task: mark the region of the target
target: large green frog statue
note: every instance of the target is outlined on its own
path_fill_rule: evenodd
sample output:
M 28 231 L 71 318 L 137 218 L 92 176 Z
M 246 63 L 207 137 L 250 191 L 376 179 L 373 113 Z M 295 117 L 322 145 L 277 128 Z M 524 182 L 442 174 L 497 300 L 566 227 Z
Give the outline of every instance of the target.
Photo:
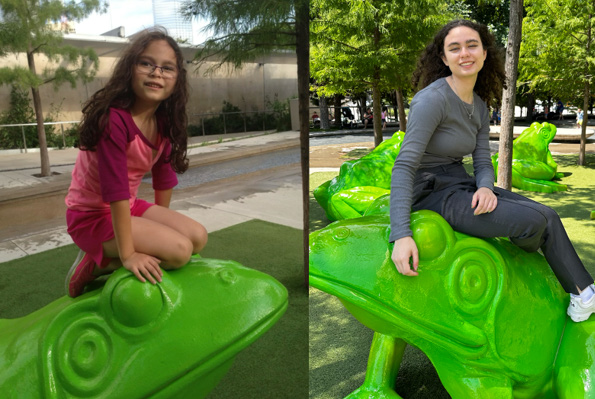
M 258 338 L 281 317 L 287 306 L 287 291 L 280 283 L 270 276 L 230 261 L 193 258 L 189 264 L 180 269 L 164 273 L 160 284 L 141 283 L 133 274 L 122 268 L 113 273 L 103 287 L 76 298 L 63 297 L 22 318 L 0 320 L 0 391 L 3 398 L 203 398 L 213 389 L 229 368 L 236 354 Z
M 417 277 L 399 275 L 390 257 L 393 245 L 388 243 L 389 223 L 387 215 L 375 215 L 339 221 L 310 234 L 309 263 L 309 281 L 312 286 L 337 297 L 360 322 L 375 331 L 364 384 L 347 398 L 401 398 L 393 389 L 405 347 L 408 343 L 422 350 L 432 362 L 444 387 L 453 398 L 509 399 L 516 398 L 595 398 L 595 319 L 573 324 L 565 315 L 569 297 L 563 291 L 542 255 L 523 251 L 505 239 L 480 239 L 455 232 L 443 218 L 432 211 L 422 210 L 412 214 L 413 237 L 418 246 L 420 259 Z
M 325 211 L 328 219 L 332 221 L 358 217 L 362 216 L 368 206 L 379 196 L 387 194 L 390 190 L 391 171 L 401 146 L 405 133 L 398 130 L 390 139 L 384 141 L 370 153 L 358 159 L 347 161 L 341 165 L 339 175 L 316 188 L 313 193 L 314 197 Z
M 567 186 L 551 180 L 563 177 L 563 173 L 557 173 L 557 164 L 553 159 L 550 151 L 549 146 L 556 134 L 556 126 L 546 122 L 542 123 L 534 122 L 517 137 L 513 142 L 512 165 L 512 186 L 522 190 L 548 193 L 567 190 Z M 498 152 L 492 156 L 492 161 L 497 178 L 498 158 Z

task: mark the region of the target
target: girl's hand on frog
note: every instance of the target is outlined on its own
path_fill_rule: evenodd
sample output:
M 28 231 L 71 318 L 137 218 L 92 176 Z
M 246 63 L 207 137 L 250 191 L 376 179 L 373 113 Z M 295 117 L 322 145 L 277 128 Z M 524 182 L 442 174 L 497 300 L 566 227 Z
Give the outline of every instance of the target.
M 142 282 L 148 280 L 153 284 L 155 284 L 162 281 L 162 277 L 163 273 L 159 265 L 161 260 L 146 254 L 135 252 L 126 259 L 122 261 L 124 267 L 128 270 L 135 274 L 136 277 Z
M 391 257 L 399 273 L 408 276 L 417 276 L 419 272 L 417 272 L 419 261 L 418 250 L 415 242 L 412 237 L 408 236 L 399 239 L 395 241 Z
M 479 215 L 485 213 L 489 213 L 496 209 L 497 205 L 497 197 L 492 190 L 486 187 L 480 187 L 474 194 L 472 200 L 471 207 L 475 209 L 474 215 Z

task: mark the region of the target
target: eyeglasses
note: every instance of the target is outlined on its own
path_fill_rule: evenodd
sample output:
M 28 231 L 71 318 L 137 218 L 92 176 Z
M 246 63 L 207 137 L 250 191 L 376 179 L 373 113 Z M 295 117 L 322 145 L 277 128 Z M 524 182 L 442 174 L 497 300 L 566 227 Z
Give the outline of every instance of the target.
M 175 78 L 177 74 L 177 69 L 172 66 L 161 66 L 151 63 L 147 61 L 139 61 L 137 64 L 138 72 L 145 74 L 152 74 L 157 69 L 159 69 L 163 78 L 170 79 Z

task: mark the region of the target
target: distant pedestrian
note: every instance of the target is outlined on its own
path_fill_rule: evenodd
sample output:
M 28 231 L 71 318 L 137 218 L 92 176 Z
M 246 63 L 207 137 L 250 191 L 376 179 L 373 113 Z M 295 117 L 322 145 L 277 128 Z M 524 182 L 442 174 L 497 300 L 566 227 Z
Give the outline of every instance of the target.
M 382 129 L 385 129 L 386 127 L 387 111 L 387 107 L 383 107 L 381 115 L 382 123 L 383 124 Z
M 582 109 L 579 108 L 577 114 L 577 118 L 576 122 L 577 124 L 577 128 L 581 128 L 583 121 L 584 114 L 582 110 Z
M 561 100 L 558 100 L 557 105 L 557 110 L 556 110 L 558 114 L 558 120 L 562 120 L 564 119 L 563 116 L 564 105 Z
M 154 284 L 161 281 L 162 269 L 182 268 L 190 259 L 191 255 L 199 252 L 207 242 L 207 232 L 201 224 L 190 218 L 169 208 L 173 188 L 178 182 L 176 174 L 187 170 L 187 119 L 186 108 L 188 89 L 184 57 L 177 42 L 160 29 L 140 33 L 128 46 L 113 69 L 113 74 L 104 87 L 92 95 L 82 110 L 83 116 L 79 127 L 80 149 L 72 174 L 72 180 L 66 199 L 68 232 L 77 246 L 81 249 L 66 278 L 66 288 L 69 295 L 75 297 L 82 294 L 86 285 L 100 275 L 121 267 L 128 269 L 142 282 L 149 281 Z M 137 197 L 141 180 L 150 171 L 154 193 L 154 204 Z
M 364 114 L 363 121 L 364 125 L 364 129 L 368 129 L 367 128 L 368 123 L 372 123 L 373 118 L 373 114 L 369 107 L 367 108 Z

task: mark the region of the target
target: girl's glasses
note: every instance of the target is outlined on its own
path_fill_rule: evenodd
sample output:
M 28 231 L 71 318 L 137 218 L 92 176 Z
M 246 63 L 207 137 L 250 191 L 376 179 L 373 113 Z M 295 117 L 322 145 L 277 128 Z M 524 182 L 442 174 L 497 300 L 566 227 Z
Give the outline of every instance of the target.
M 159 69 L 163 78 L 170 79 L 176 77 L 177 71 L 175 67 L 171 66 L 161 66 L 151 63 L 147 61 L 139 61 L 137 64 L 138 72 L 145 74 L 151 74 L 157 69 Z

